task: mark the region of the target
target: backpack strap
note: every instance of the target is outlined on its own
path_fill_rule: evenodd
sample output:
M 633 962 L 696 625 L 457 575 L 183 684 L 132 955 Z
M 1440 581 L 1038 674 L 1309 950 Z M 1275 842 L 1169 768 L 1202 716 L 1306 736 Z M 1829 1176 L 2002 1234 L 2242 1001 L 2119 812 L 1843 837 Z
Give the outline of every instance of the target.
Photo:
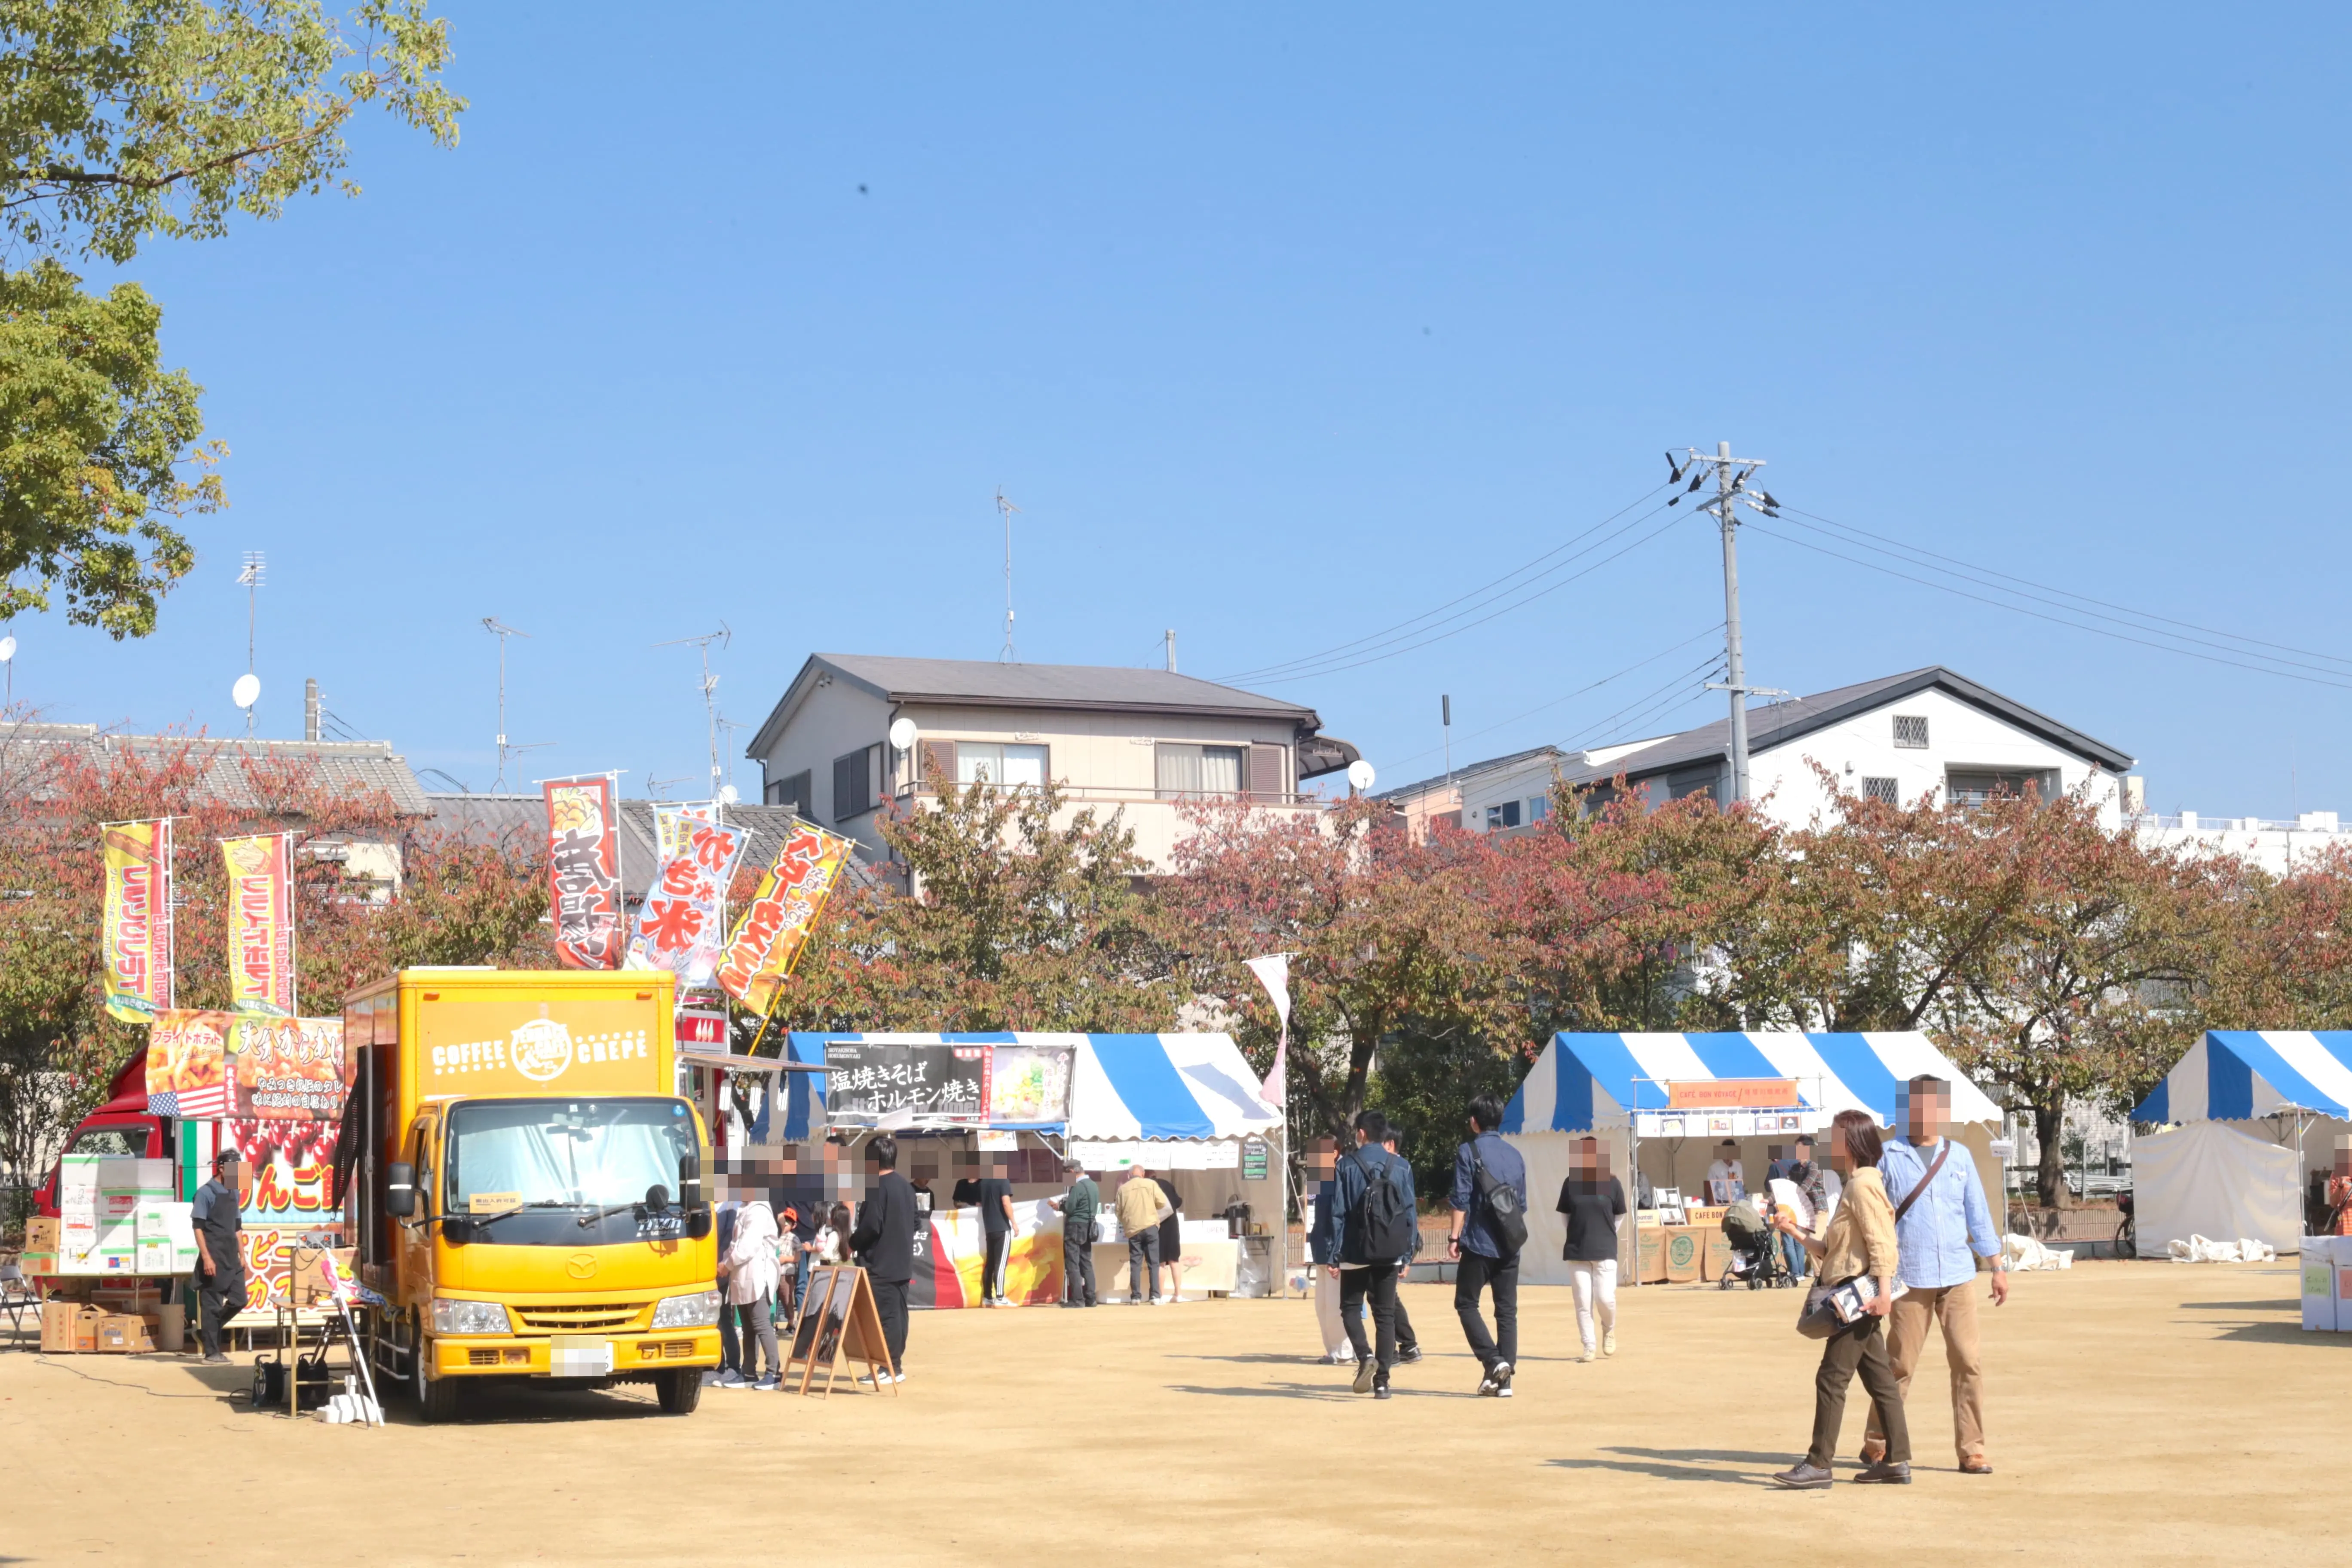
M 1947 1136 L 1942 1142 L 1938 1153 L 1927 1169 L 1921 1179 L 1895 1210 L 1895 1219 L 1898 1224 L 1923 1194 L 1943 1167 L 1951 1151 L 1953 1140 Z

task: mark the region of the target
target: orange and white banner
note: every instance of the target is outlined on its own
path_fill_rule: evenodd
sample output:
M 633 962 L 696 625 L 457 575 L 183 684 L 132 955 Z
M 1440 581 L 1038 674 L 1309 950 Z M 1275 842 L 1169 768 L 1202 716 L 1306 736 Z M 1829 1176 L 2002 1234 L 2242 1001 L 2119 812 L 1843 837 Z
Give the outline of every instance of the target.
M 854 847 L 853 841 L 803 826 L 785 840 L 740 920 L 720 958 L 716 977 L 721 987 L 758 1013 L 769 1013 L 832 892 L 843 876 Z
M 227 952 L 231 1009 L 238 1013 L 292 1018 L 297 1011 L 293 896 L 292 833 L 221 839 L 228 879 Z
M 173 966 L 172 884 L 173 839 L 171 820 L 167 819 L 107 824 L 100 827 L 105 878 L 102 928 L 104 982 L 107 1011 L 114 1019 L 142 1024 L 173 1005 Z

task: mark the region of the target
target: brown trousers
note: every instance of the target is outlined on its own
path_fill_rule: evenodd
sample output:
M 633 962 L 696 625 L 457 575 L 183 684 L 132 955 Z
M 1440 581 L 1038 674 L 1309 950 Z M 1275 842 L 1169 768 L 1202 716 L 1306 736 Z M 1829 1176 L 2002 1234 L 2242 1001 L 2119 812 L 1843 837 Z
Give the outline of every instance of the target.
M 1836 1452 L 1849 1386 L 1858 1373 L 1872 1401 L 1874 1430 L 1884 1421 L 1894 1434 L 1886 1457 L 1895 1462 L 1909 1463 L 1911 1454 L 1899 1389 L 1886 1349 L 1881 1319 L 1866 1315 L 1826 1341 L 1817 1372 L 1815 1421 L 1807 1461 L 1819 1468 L 1829 1468 Z
M 1955 1287 L 1911 1289 L 1893 1302 L 1889 1316 L 1889 1345 L 1894 1370 L 1906 1399 L 1932 1319 L 1941 1324 L 1950 1382 L 1957 1455 L 1962 1462 L 1986 1458 L 1983 1405 L 1983 1375 L 1977 1309 L 1979 1283 L 1972 1280 Z M 1874 1413 L 1864 1437 L 1866 1446 L 1876 1446 L 1884 1441 Z

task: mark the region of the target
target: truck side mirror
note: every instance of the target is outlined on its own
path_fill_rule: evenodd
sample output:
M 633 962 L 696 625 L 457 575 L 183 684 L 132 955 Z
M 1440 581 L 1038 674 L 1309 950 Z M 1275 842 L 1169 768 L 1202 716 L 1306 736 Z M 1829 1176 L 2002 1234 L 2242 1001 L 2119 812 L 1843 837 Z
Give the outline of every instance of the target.
M 700 1208 L 703 1202 L 700 1157 L 698 1151 L 690 1151 L 680 1155 L 678 1162 L 679 1203 L 689 1211 Z
M 408 1218 L 415 1215 L 416 1204 L 414 1165 L 406 1163 L 393 1163 L 388 1164 L 385 1205 L 388 1215 L 399 1218 Z

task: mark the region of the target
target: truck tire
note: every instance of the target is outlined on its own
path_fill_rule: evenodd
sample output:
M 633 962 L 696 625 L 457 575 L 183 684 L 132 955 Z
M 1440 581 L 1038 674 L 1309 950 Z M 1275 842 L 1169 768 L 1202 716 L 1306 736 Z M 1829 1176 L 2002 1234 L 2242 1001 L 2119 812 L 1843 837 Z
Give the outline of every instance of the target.
M 452 1378 L 432 1378 L 427 1375 L 430 1345 L 419 1334 L 412 1357 L 411 1390 L 415 1396 L 422 1420 L 428 1425 L 453 1421 L 458 1415 L 461 1381 Z
M 698 1368 L 667 1369 L 656 1374 L 655 1379 L 660 1409 L 666 1414 L 678 1415 L 691 1414 L 698 1407 L 702 1386 L 702 1370 Z

